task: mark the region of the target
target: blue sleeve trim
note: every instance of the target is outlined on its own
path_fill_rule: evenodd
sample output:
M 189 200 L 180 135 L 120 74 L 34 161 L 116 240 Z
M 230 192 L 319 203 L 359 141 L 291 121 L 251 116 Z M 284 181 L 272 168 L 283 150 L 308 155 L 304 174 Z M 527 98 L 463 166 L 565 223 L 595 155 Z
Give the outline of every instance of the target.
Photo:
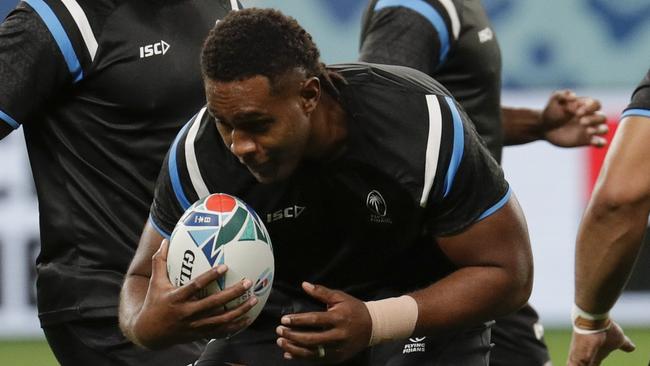
M 83 79 L 83 72 L 79 61 L 70 40 L 61 23 L 52 10 L 43 0 L 25 0 L 38 14 L 44 22 L 47 27 L 54 38 L 62 53 L 69 70 L 73 77 L 75 83 Z
M 453 99 L 447 96 L 445 100 L 450 109 L 453 119 L 453 125 L 454 129 L 453 134 L 453 149 L 452 154 L 445 178 L 444 191 L 444 197 L 446 197 L 451 190 L 455 176 L 463 156 L 464 146 L 464 127 L 459 112 Z
M 642 109 L 627 109 L 629 110 L 625 110 L 621 116 L 621 119 L 625 117 L 636 116 L 641 116 L 650 118 L 650 110 Z
M 167 239 L 170 239 L 171 234 L 164 231 L 161 227 L 157 225 L 150 213 L 149 217 L 149 221 L 153 228 L 162 236 Z
M 1 110 L 0 111 L 0 119 L 7 123 L 10 126 L 14 129 L 16 129 L 21 126 L 20 125 L 17 121 L 7 114 Z
M 191 124 L 191 119 L 181 130 L 176 137 L 174 141 L 170 150 L 168 162 L 168 167 L 173 189 L 177 199 L 183 210 L 186 210 L 190 205 L 189 201 L 184 193 L 177 164 L 177 150 L 178 144 L 181 138 L 185 133 L 188 128 Z
M 480 221 L 491 215 L 497 211 L 505 205 L 509 200 L 511 196 L 511 189 L 509 186 L 508 189 L 506 193 L 498 202 L 481 214 L 477 220 L 478 221 Z
M 379 0 L 376 4 L 374 10 L 378 11 L 384 8 L 391 7 L 404 7 L 412 10 L 418 13 L 424 17 L 433 25 L 437 32 L 440 43 L 440 49 L 439 62 L 440 64 L 444 63 L 450 48 L 449 39 L 449 35 L 450 33 L 443 18 L 433 6 L 422 0 Z

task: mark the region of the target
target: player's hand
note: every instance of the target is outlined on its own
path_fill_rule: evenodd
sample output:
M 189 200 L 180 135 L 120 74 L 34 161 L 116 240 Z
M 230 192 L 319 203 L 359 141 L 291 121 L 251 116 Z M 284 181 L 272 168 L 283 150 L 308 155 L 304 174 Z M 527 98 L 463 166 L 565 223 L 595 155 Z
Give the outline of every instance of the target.
M 601 147 L 606 146 L 607 140 L 603 136 L 609 131 L 606 122 L 606 118 L 600 111 L 601 106 L 599 101 L 588 97 L 577 97 L 572 91 L 564 90 L 552 94 L 541 116 L 541 132 L 544 139 L 557 146 L 564 147 L 590 146 Z
M 314 312 L 286 315 L 282 317 L 282 324 L 276 330 L 278 335 L 277 344 L 285 351 L 284 357 L 288 359 L 310 359 L 329 363 L 341 361 L 350 358 L 368 346 L 371 334 L 372 322 L 368 310 L 363 302 L 341 291 L 332 290 L 325 287 L 304 282 L 302 287 L 311 296 L 327 305 L 327 312 Z
M 152 273 L 144 303 L 134 322 L 133 333 L 138 343 L 149 348 L 158 348 L 173 344 L 205 338 L 222 338 L 239 331 L 250 323 L 250 319 L 244 316 L 258 301 L 254 296 L 232 310 L 226 311 L 224 305 L 230 301 L 239 297 L 253 284 L 247 279 L 223 290 L 203 298 L 197 297 L 201 290 L 225 274 L 227 268 L 224 264 L 214 268 L 180 287 L 175 287 L 168 279 L 166 267 L 167 263 L 168 243 L 165 239 L 160 248 L 152 258 Z
M 573 333 L 567 365 L 570 366 L 597 366 L 613 351 L 619 349 L 628 352 L 632 352 L 636 347 L 624 333 L 619 325 L 612 321 L 611 327 L 605 332 L 588 335 Z

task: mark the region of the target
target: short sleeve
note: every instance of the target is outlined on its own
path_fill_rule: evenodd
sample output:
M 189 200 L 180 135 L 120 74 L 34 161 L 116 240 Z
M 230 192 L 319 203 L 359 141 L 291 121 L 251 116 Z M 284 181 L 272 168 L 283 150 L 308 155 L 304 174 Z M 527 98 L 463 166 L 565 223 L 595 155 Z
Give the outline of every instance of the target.
M 72 77 L 62 56 L 61 52 L 50 31 L 42 19 L 30 6 L 23 2 L 10 14 L 0 26 L 0 80 L 0 123 L 6 131 L 7 127 L 16 130 L 21 124 L 29 123 L 60 90 L 71 85 Z
M 428 230 L 435 236 L 452 235 L 462 231 L 474 223 L 483 219 L 493 214 L 506 204 L 510 197 L 511 193 L 509 186 L 498 163 L 494 160 L 483 143 L 468 117 L 451 97 L 445 97 L 441 103 L 441 110 L 446 110 L 451 117 L 454 130 L 443 134 L 443 138 L 451 141 L 443 142 L 441 146 L 447 146 L 450 151 L 439 154 L 449 156 L 443 163 L 442 172 L 436 182 L 427 206 L 426 218 Z
M 644 78 L 639 84 L 633 93 L 630 103 L 623 113 L 621 117 L 634 116 L 639 116 L 650 117 L 650 69 Z
M 444 64 L 458 36 L 460 26 L 457 12 L 452 1 L 417 1 L 379 0 L 367 12 L 360 47 L 360 60 L 366 62 L 407 66 L 431 75 L 440 65 Z
M 187 137 L 188 130 L 194 120 L 190 120 L 178 134 L 171 146 L 161 168 L 155 187 L 154 196 L 150 211 L 149 221 L 160 234 L 164 237 L 169 238 L 176 224 L 186 209 L 190 206 L 190 202 L 186 193 L 186 187 L 187 183 L 183 173 L 185 168 L 184 159 L 184 142 Z

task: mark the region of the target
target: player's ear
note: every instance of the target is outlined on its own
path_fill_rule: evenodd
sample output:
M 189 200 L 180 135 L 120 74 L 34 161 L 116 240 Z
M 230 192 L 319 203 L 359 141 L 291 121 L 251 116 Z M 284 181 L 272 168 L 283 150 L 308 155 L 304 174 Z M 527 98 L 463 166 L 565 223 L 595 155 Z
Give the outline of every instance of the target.
M 309 115 L 315 109 L 318 104 L 319 99 L 321 94 L 321 86 L 319 78 L 314 76 L 307 79 L 303 81 L 301 86 L 300 95 L 302 99 L 302 106 L 304 111 Z

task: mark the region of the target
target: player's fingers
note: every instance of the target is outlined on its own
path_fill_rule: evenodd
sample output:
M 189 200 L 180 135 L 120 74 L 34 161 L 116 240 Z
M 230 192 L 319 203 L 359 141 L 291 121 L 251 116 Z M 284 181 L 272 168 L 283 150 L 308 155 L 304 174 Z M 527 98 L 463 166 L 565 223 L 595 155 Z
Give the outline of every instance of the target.
M 323 330 L 311 330 L 290 328 L 281 325 L 276 328 L 276 334 L 281 337 L 287 339 L 295 344 L 307 347 L 312 347 L 316 345 L 337 342 L 341 340 L 339 336 L 340 332 L 335 329 Z
M 295 327 L 327 328 L 332 326 L 332 322 L 331 317 L 327 312 L 308 312 L 304 313 L 284 315 L 281 319 L 281 324 L 286 326 Z
M 596 126 L 604 124 L 606 124 L 607 120 L 606 116 L 602 113 L 602 112 L 598 111 L 597 112 L 579 117 L 579 124 L 583 126 Z
M 321 285 L 315 285 L 308 282 L 303 282 L 302 285 L 303 290 L 311 296 L 320 301 L 326 304 L 331 305 L 344 300 L 342 293 L 339 291 L 333 290 Z
M 577 99 L 579 105 L 576 111 L 576 115 L 581 116 L 595 113 L 601 109 L 601 104 L 598 100 L 588 97 L 582 97 Z
M 293 343 L 289 340 L 281 337 L 277 339 L 276 344 L 280 347 L 285 351 L 284 355 L 283 355 L 285 359 L 301 358 L 314 359 L 325 357 L 325 350 L 317 345 L 310 348 L 306 347 L 299 346 Z
M 210 284 L 215 281 L 226 273 L 229 268 L 225 265 L 219 265 L 198 276 L 186 284 L 175 289 L 172 295 L 176 300 L 180 300 L 187 299 L 195 295 L 196 295 Z
M 251 298 L 233 309 L 227 310 L 220 314 L 202 318 L 193 321 L 189 324 L 195 328 L 222 326 L 241 320 L 238 318 L 243 318 L 250 319 L 246 315 L 258 301 L 256 298 Z
M 603 137 L 594 135 L 590 139 L 590 145 L 599 148 L 601 148 L 607 145 L 607 139 Z
M 608 131 L 609 133 L 609 127 L 605 124 L 599 124 L 601 125 L 591 126 L 586 128 L 586 132 L 589 136 L 596 135 L 601 135 L 599 136 L 605 135 Z
M 252 286 L 252 281 L 245 279 L 236 284 L 225 289 L 205 297 L 193 303 L 192 307 L 192 311 L 199 312 L 222 307 L 226 304 L 244 295 L 248 289 Z M 251 307 L 255 305 L 259 300 L 253 296 L 243 304 L 254 302 Z
M 573 91 L 565 89 L 566 90 L 560 90 L 556 91 L 551 95 L 551 99 L 555 99 L 556 100 L 560 103 L 562 104 L 576 100 L 576 95 Z

